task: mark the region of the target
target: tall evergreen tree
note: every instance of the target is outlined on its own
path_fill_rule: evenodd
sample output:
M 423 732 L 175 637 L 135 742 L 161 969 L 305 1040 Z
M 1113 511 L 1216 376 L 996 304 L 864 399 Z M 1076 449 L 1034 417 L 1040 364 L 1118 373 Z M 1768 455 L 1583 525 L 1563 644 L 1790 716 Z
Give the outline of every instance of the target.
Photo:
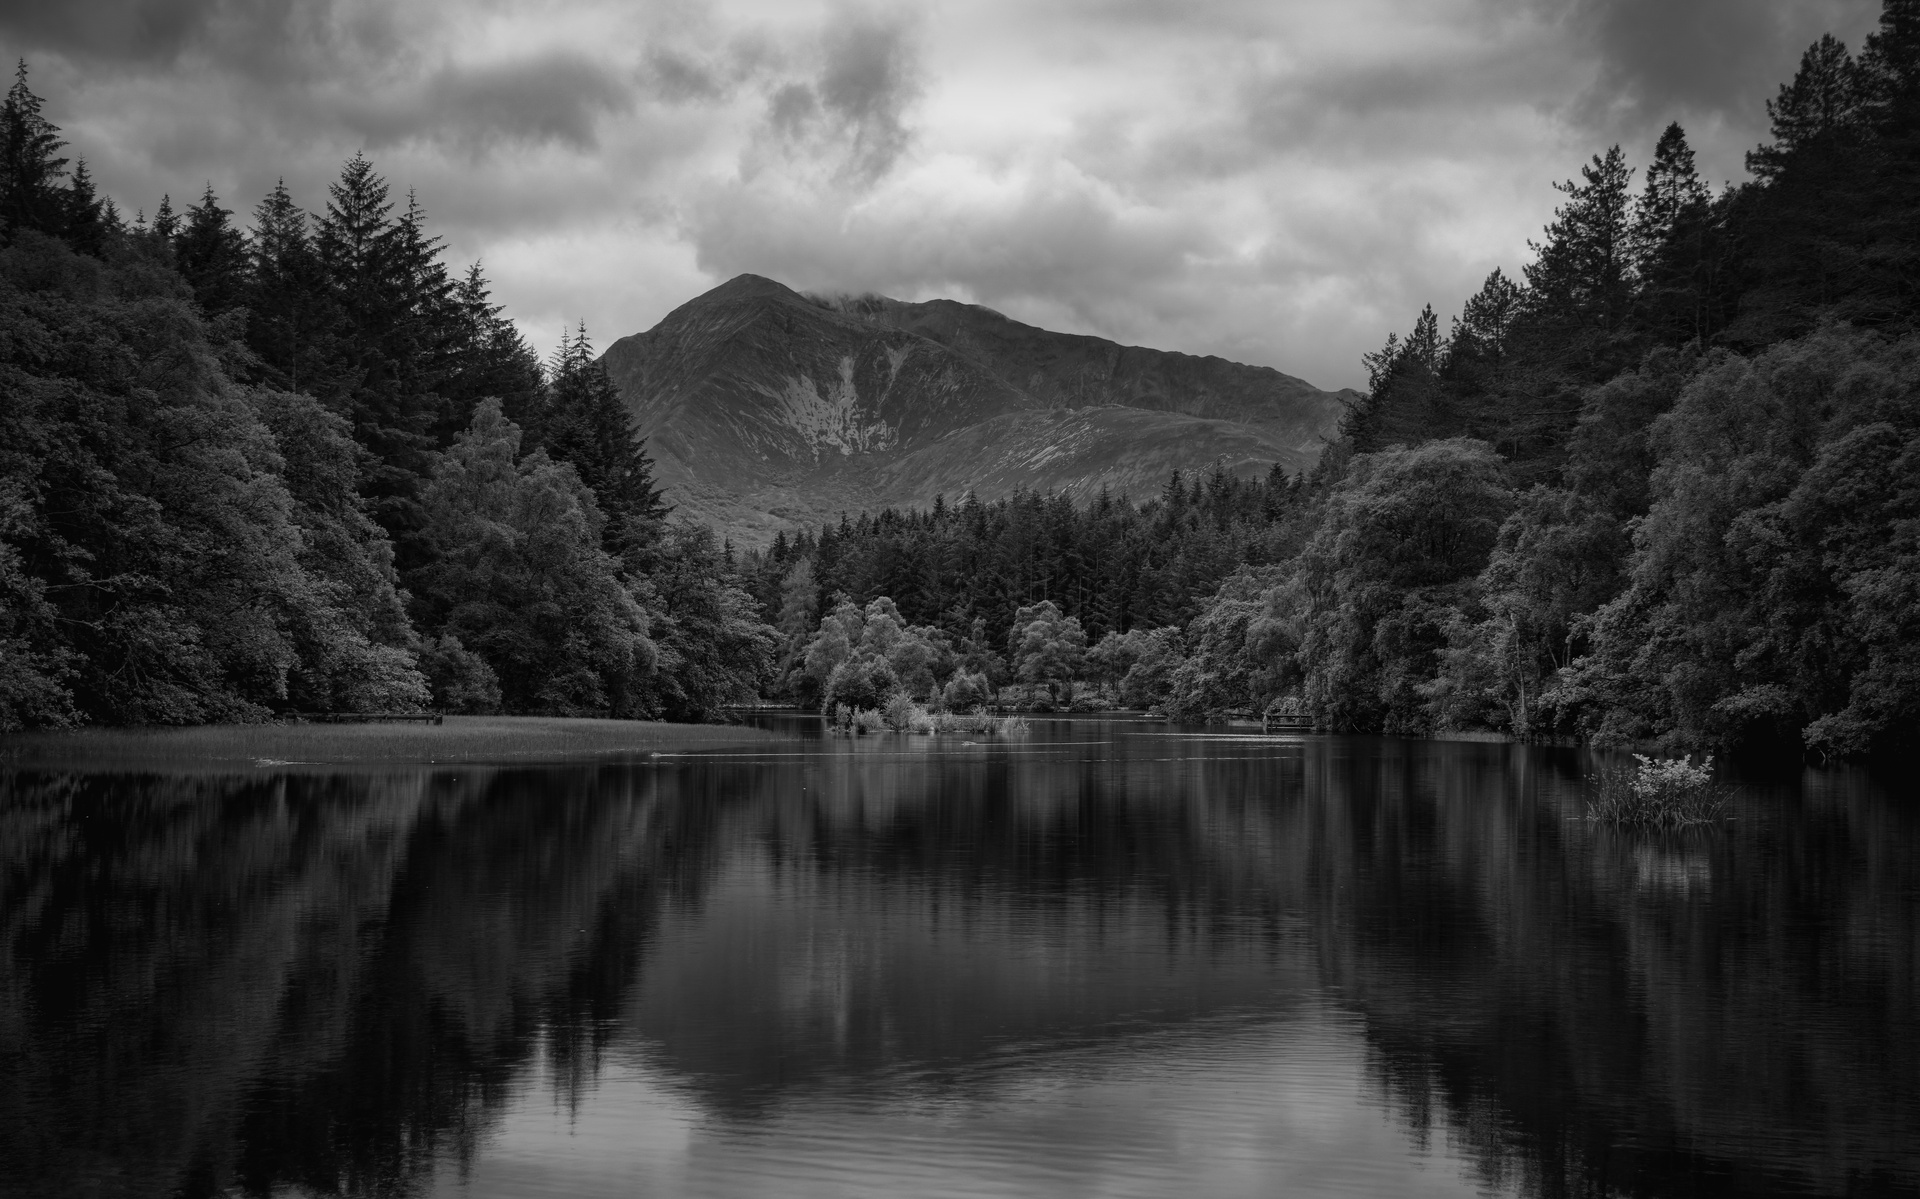
M 170 203 L 170 196 L 164 193 L 151 226 L 151 233 L 160 245 L 170 247 L 180 230 L 180 222 Z
M 85 160 L 81 159 L 76 164 L 63 196 L 62 235 L 77 250 L 95 257 L 103 256 L 108 234 L 117 222 L 109 201 L 103 201 L 97 194 Z
M 1668 344 L 1693 343 L 1705 345 L 1725 322 L 1727 301 L 1724 205 L 1716 209 L 1711 192 L 1699 177 L 1683 128 L 1672 122 L 1660 137 L 1642 192 L 1633 206 L 1630 230 L 1642 318 L 1655 338 Z
M 231 211 L 221 208 L 209 182 L 199 203 L 187 210 L 184 224 L 175 242 L 176 269 L 188 280 L 203 311 L 212 316 L 244 305 L 247 300 L 249 256 L 244 234 L 230 224 Z
M 43 101 L 29 87 L 27 66 L 23 58 L 18 64 L 15 81 L 0 106 L 0 242 L 11 244 L 19 230 L 29 229 L 56 236 L 66 231 L 66 210 L 61 182 L 68 161 L 57 154 L 65 146 L 58 129 L 42 115 Z
M 1781 86 L 1776 97 L 1766 102 L 1773 140 L 1746 154 L 1746 166 L 1761 182 L 1772 183 L 1782 175 L 1792 158 L 1850 140 L 1863 128 L 1859 71 L 1844 44 L 1827 33 L 1805 51 L 1794 80 Z
M 1630 226 L 1632 169 L 1617 145 L 1582 168 L 1582 183 L 1569 181 L 1554 185 L 1568 197 L 1545 232 L 1546 241 L 1532 244 L 1537 258 L 1524 269 L 1529 291 L 1531 323 L 1546 337 L 1571 337 L 1569 365 L 1587 374 L 1611 364 L 1614 356 L 1606 353 L 1607 342 L 1625 326 L 1630 313 L 1635 279 Z
M 329 189 L 329 201 L 314 235 L 314 248 L 341 322 L 334 395 L 322 396 L 349 415 L 357 438 L 373 455 L 362 488 L 375 505 L 375 516 L 393 538 L 406 567 L 418 564 L 413 537 L 425 518 L 417 497 L 429 465 L 435 399 L 419 390 L 422 367 L 409 356 L 421 347 L 418 302 L 431 283 L 414 277 L 432 250 L 417 221 L 396 221 L 388 185 L 363 154 L 355 154 Z
M 247 337 L 267 381 L 280 388 L 334 401 L 342 388 L 337 362 L 341 320 L 311 235 L 308 215 L 294 203 L 282 179 L 255 208 L 250 242 L 251 268 L 246 303 L 249 310 Z
M 668 510 L 653 479 L 651 459 L 645 453 L 644 440 L 635 434 L 624 402 L 601 362 L 595 359 L 583 322 L 574 334 L 566 335 L 554 356 L 540 428 L 540 445 L 557 459 L 571 462 L 597 497 L 606 517 L 605 547 L 627 559 L 630 566 L 640 564 L 656 541 Z
M 444 444 L 471 420 L 472 410 L 483 396 L 500 398 L 506 418 L 530 430 L 539 426 L 544 383 L 541 362 L 511 321 L 502 316 L 502 307 L 492 302 L 482 266 L 476 261 L 456 283 L 451 292 L 452 339 L 450 344 L 451 372 L 440 387 L 446 401 L 446 412 L 435 432 L 436 443 Z

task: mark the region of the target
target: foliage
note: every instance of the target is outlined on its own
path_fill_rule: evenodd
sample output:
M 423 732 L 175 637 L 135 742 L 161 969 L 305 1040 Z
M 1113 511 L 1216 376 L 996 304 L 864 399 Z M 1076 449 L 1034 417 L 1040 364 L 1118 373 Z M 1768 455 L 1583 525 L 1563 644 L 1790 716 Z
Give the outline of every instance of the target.
M 1593 821 L 1623 826 L 1670 830 L 1717 822 L 1724 817 L 1727 801 L 1726 790 L 1712 780 L 1712 754 L 1696 766 L 1685 758 L 1661 759 L 1635 754 L 1637 766 L 1629 770 L 1611 766 L 1600 768 L 1589 780 L 1595 794 L 1589 803 L 1588 818 Z
M 963 670 L 955 672 L 942 689 L 940 696 L 940 704 L 948 713 L 965 713 L 977 711 L 989 703 L 992 697 L 991 685 L 984 674 Z
M 954 673 L 955 661 L 944 634 L 935 629 L 906 625 L 892 599 L 880 597 L 861 609 L 844 598 L 822 622 L 805 650 L 803 669 L 819 690 L 822 710 L 830 713 L 836 708 L 883 707 L 895 694 L 924 703 L 939 695 L 941 684 Z
M 746 584 L 769 615 L 809 607 L 816 615 L 842 592 L 859 604 L 884 595 L 893 600 L 909 623 L 944 629 L 971 666 L 1002 682 L 1008 665 L 996 660 L 1018 609 L 1047 601 L 1079 623 L 1091 642 L 1115 631 L 1181 625 L 1198 613 L 1208 596 L 1243 563 L 1269 563 L 1287 556 L 1297 532 L 1293 518 L 1300 485 L 1277 468 L 1261 478 L 1238 478 L 1222 465 L 1208 472 L 1173 476 L 1161 495 L 1137 501 L 1104 493 L 1081 505 L 1063 496 L 1023 492 L 989 503 L 970 495 L 954 506 L 939 498 L 929 511 L 866 514 L 789 539 L 783 534 L 766 552 L 749 555 L 743 568 Z M 791 573 L 807 563 L 811 598 L 793 594 Z
M 74 716 L 105 722 L 172 723 L 258 718 L 300 696 L 317 702 L 406 707 L 425 695 L 409 651 L 410 630 L 391 622 L 393 599 L 383 538 L 311 473 L 312 462 L 343 451 L 336 430 L 316 424 L 314 442 L 282 441 L 269 422 L 293 411 L 235 385 L 184 283 L 149 246 L 120 238 L 99 262 L 28 229 L 0 259 L 0 441 L 5 457 L 4 633 L 14 644 L 6 684 L 8 724 L 53 724 Z
M 1051 693 L 1063 685 L 1071 689 L 1072 681 L 1079 676 L 1085 664 L 1086 636 L 1077 618 L 1063 615 L 1051 601 L 1042 601 L 1038 604 L 1017 609 L 1008 639 L 1009 653 L 1017 677 L 1026 682 L 1046 685 Z
M 431 701 L 454 710 L 651 715 L 706 719 L 757 695 L 774 641 L 725 553 L 704 530 L 668 528 L 649 462 L 584 334 L 570 336 L 549 377 L 490 295 L 478 264 L 453 277 L 415 196 L 400 202 L 364 155 L 348 160 L 316 219 L 276 184 L 242 231 L 210 187 L 181 214 L 163 197 L 152 220 L 126 227 L 43 114 L 22 66 L 0 109 L 0 476 L 0 730 L 88 721 L 177 723 L 260 718 L 274 710 L 409 709 Z M 532 422 L 551 450 L 521 445 L 517 418 Z
M 477 409 L 471 426 L 440 460 L 421 499 L 427 516 L 422 539 L 434 552 L 433 562 L 415 573 L 415 598 L 426 624 L 449 632 L 491 668 L 507 709 L 553 715 L 638 715 L 646 712 L 643 684 L 657 657 L 647 615 L 619 578 L 617 561 L 600 548 L 602 517 L 593 496 L 570 465 L 555 463 L 541 451 L 520 455 L 520 429 L 502 415 L 498 401 L 486 400 Z
M 1094 680 L 1112 689 L 1121 704 L 1128 707 L 1152 708 L 1163 704 L 1172 691 L 1176 671 L 1185 660 L 1181 630 L 1173 627 L 1154 629 L 1135 629 L 1123 634 L 1112 631 L 1087 653 L 1087 662 Z
M 559 347 L 535 421 L 538 444 L 554 457 L 574 464 L 584 482 L 592 488 L 607 518 L 602 539 L 607 550 L 623 557 L 631 567 L 644 567 L 659 542 L 668 508 L 653 481 L 651 461 L 644 452 L 644 441 L 634 433 L 625 403 L 600 362 L 594 359 L 584 324 Z
M 645 712 L 671 720 L 702 721 L 720 719 L 727 707 L 753 703 L 770 669 L 776 640 L 774 631 L 760 620 L 753 598 L 735 583 L 724 553 L 708 528 L 679 521 L 667 527 L 657 547 L 650 575 L 628 577 L 651 616 L 660 659 L 643 692 Z

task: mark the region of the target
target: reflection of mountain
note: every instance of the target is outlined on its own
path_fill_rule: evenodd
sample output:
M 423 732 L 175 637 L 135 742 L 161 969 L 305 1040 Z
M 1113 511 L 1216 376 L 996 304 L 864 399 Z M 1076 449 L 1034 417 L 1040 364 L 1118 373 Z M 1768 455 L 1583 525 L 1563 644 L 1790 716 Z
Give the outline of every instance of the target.
M 1907 1136 L 1920 1110 L 1920 1020 L 1913 983 L 1920 842 L 1913 815 L 1839 786 L 1747 813 L 1731 833 L 1683 847 L 1624 842 L 1567 819 L 1570 770 L 1556 750 L 1316 740 L 1291 753 L 1141 740 L 917 755 L 835 747 L 805 760 L 723 759 L 665 767 L 327 778 L 83 779 L 0 776 L 0 930 L 0 1178 L 34 1180 L 31 1193 L 210 1193 L 217 1187 L 397 1190 L 436 1154 L 469 1152 L 538 1055 L 567 1098 L 583 1097 L 610 1041 L 637 1039 L 711 1111 L 749 1120 L 819 1086 L 878 1085 L 890 1066 L 980 1062 L 1019 1047 L 1117 1041 L 1214 1013 L 1275 1011 L 1328 986 L 1362 1019 L 1379 1078 L 1409 1121 L 1473 1147 L 1485 1171 L 1536 1193 L 1845 1193 L 1920 1187 L 1920 1156 Z

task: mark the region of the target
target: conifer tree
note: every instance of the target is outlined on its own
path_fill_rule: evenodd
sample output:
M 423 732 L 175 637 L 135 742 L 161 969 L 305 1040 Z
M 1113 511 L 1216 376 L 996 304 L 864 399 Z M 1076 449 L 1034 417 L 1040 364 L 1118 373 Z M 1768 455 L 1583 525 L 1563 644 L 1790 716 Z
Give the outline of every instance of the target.
M 29 229 L 56 236 L 64 233 L 67 220 L 61 181 L 68 161 L 57 154 L 65 146 L 58 129 L 42 115 L 43 101 L 28 86 L 28 68 L 23 58 L 18 64 L 15 81 L 0 106 L 0 243 L 11 244 L 20 229 Z
M 573 334 L 565 335 L 553 359 L 539 431 L 540 445 L 556 459 L 573 463 L 585 483 L 595 492 L 606 518 L 605 548 L 627 559 L 630 568 L 640 565 L 656 541 L 668 509 L 653 481 L 651 459 L 645 454 L 644 440 L 635 434 L 623 400 L 601 362 L 594 358 L 583 321 Z
M 1485 386 L 1495 381 L 1509 354 L 1515 324 L 1524 311 L 1526 297 L 1523 289 L 1496 267 L 1485 280 L 1480 291 L 1466 301 L 1451 330 L 1446 351 L 1446 370 L 1450 379 L 1468 386 Z
M 1635 275 L 1630 227 L 1632 171 L 1618 145 L 1582 168 L 1582 181 L 1555 184 L 1568 200 L 1556 210 L 1544 243 L 1533 243 L 1537 259 L 1525 267 L 1533 319 L 1544 335 L 1560 337 L 1571 335 L 1584 344 L 1575 349 L 1577 367 L 1590 371 L 1606 362 L 1600 351 L 1608 336 L 1622 330 L 1630 313 Z
M 250 242 L 251 268 L 246 303 L 249 310 L 247 340 L 259 361 L 266 380 L 281 389 L 307 393 L 332 402 L 339 391 L 336 351 L 341 321 L 309 230 L 309 216 L 295 205 L 282 179 L 255 208 Z
M 1764 183 L 1776 182 L 1794 155 L 1820 151 L 1849 139 L 1862 128 L 1860 73 L 1844 44 L 1827 33 L 1805 51 L 1793 82 L 1781 85 L 1777 97 L 1766 102 L 1773 140 L 1746 154 L 1746 167 Z
M 163 246 L 171 246 L 180 229 L 180 222 L 170 203 L 170 195 L 164 194 L 151 225 L 151 235 Z
M 220 207 L 209 182 L 199 203 L 187 209 L 184 225 L 175 241 L 176 268 L 188 280 L 203 311 L 211 316 L 246 304 L 248 249 L 244 235 L 228 221 L 233 213 Z
M 414 537 L 425 517 L 417 496 L 428 469 L 438 399 L 421 384 L 432 376 L 412 355 L 430 349 L 420 327 L 420 300 L 431 284 L 415 277 L 432 249 L 417 221 L 395 221 L 388 185 L 363 154 L 355 154 L 329 189 L 328 204 L 314 234 L 314 248 L 340 323 L 333 396 L 322 396 L 350 416 L 358 440 L 373 454 L 362 488 L 375 505 L 375 516 L 392 537 L 405 568 L 419 563 Z
M 450 373 L 441 384 L 447 411 L 441 426 L 435 430 L 436 442 L 442 444 L 470 421 L 473 408 L 484 397 L 500 398 L 506 418 L 532 431 L 539 425 L 544 383 L 541 363 L 513 323 L 502 315 L 502 307 L 492 302 L 481 264 L 476 261 L 453 287 L 450 296 L 451 339 L 449 345 Z
M 1723 323 L 1724 237 L 1710 190 L 1700 179 L 1683 129 L 1677 122 L 1669 125 L 1659 140 L 1641 193 L 1633 206 L 1630 230 L 1642 318 L 1656 338 L 1671 345 L 1690 342 L 1704 345 Z
M 81 159 L 76 164 L 63 197 L 62 234 L 69 244 L 79 251 L 98 258 L 103 255 L 107 236 L 118 220 L 111 208 L 111 200 L 103 201 L 98 197 L 85 160 Z

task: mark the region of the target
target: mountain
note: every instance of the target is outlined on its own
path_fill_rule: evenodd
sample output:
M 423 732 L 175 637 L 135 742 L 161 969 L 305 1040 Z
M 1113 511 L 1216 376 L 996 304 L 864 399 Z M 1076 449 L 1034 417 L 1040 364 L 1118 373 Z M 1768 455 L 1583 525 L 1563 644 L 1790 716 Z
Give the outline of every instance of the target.
M 657 463 L 658 478 L 681 513 L 713 522 L 743 545 L 764 544 L 780 528 L 817 524 L 846 512 L 960 496 L 971 489 L 990 500 L 1020 487 L 1088 495 L 1103 487 L 1136 495 L 1156 493 L 1172 470 L 1206 469 L 1219 460 L 1237 474 L 1263 473 L 1276 461 L 1293 470 L 1308 464 L 1336 425 L 1342 398 L 1269 368 L 1135 347 L 1023 325 L 987 308 L 944 300 L 910 304 L 881 297 L 813 299 L 760 276 L 742 275 L 683 305 L 650 330 L 615 341 L 602 358 Z

